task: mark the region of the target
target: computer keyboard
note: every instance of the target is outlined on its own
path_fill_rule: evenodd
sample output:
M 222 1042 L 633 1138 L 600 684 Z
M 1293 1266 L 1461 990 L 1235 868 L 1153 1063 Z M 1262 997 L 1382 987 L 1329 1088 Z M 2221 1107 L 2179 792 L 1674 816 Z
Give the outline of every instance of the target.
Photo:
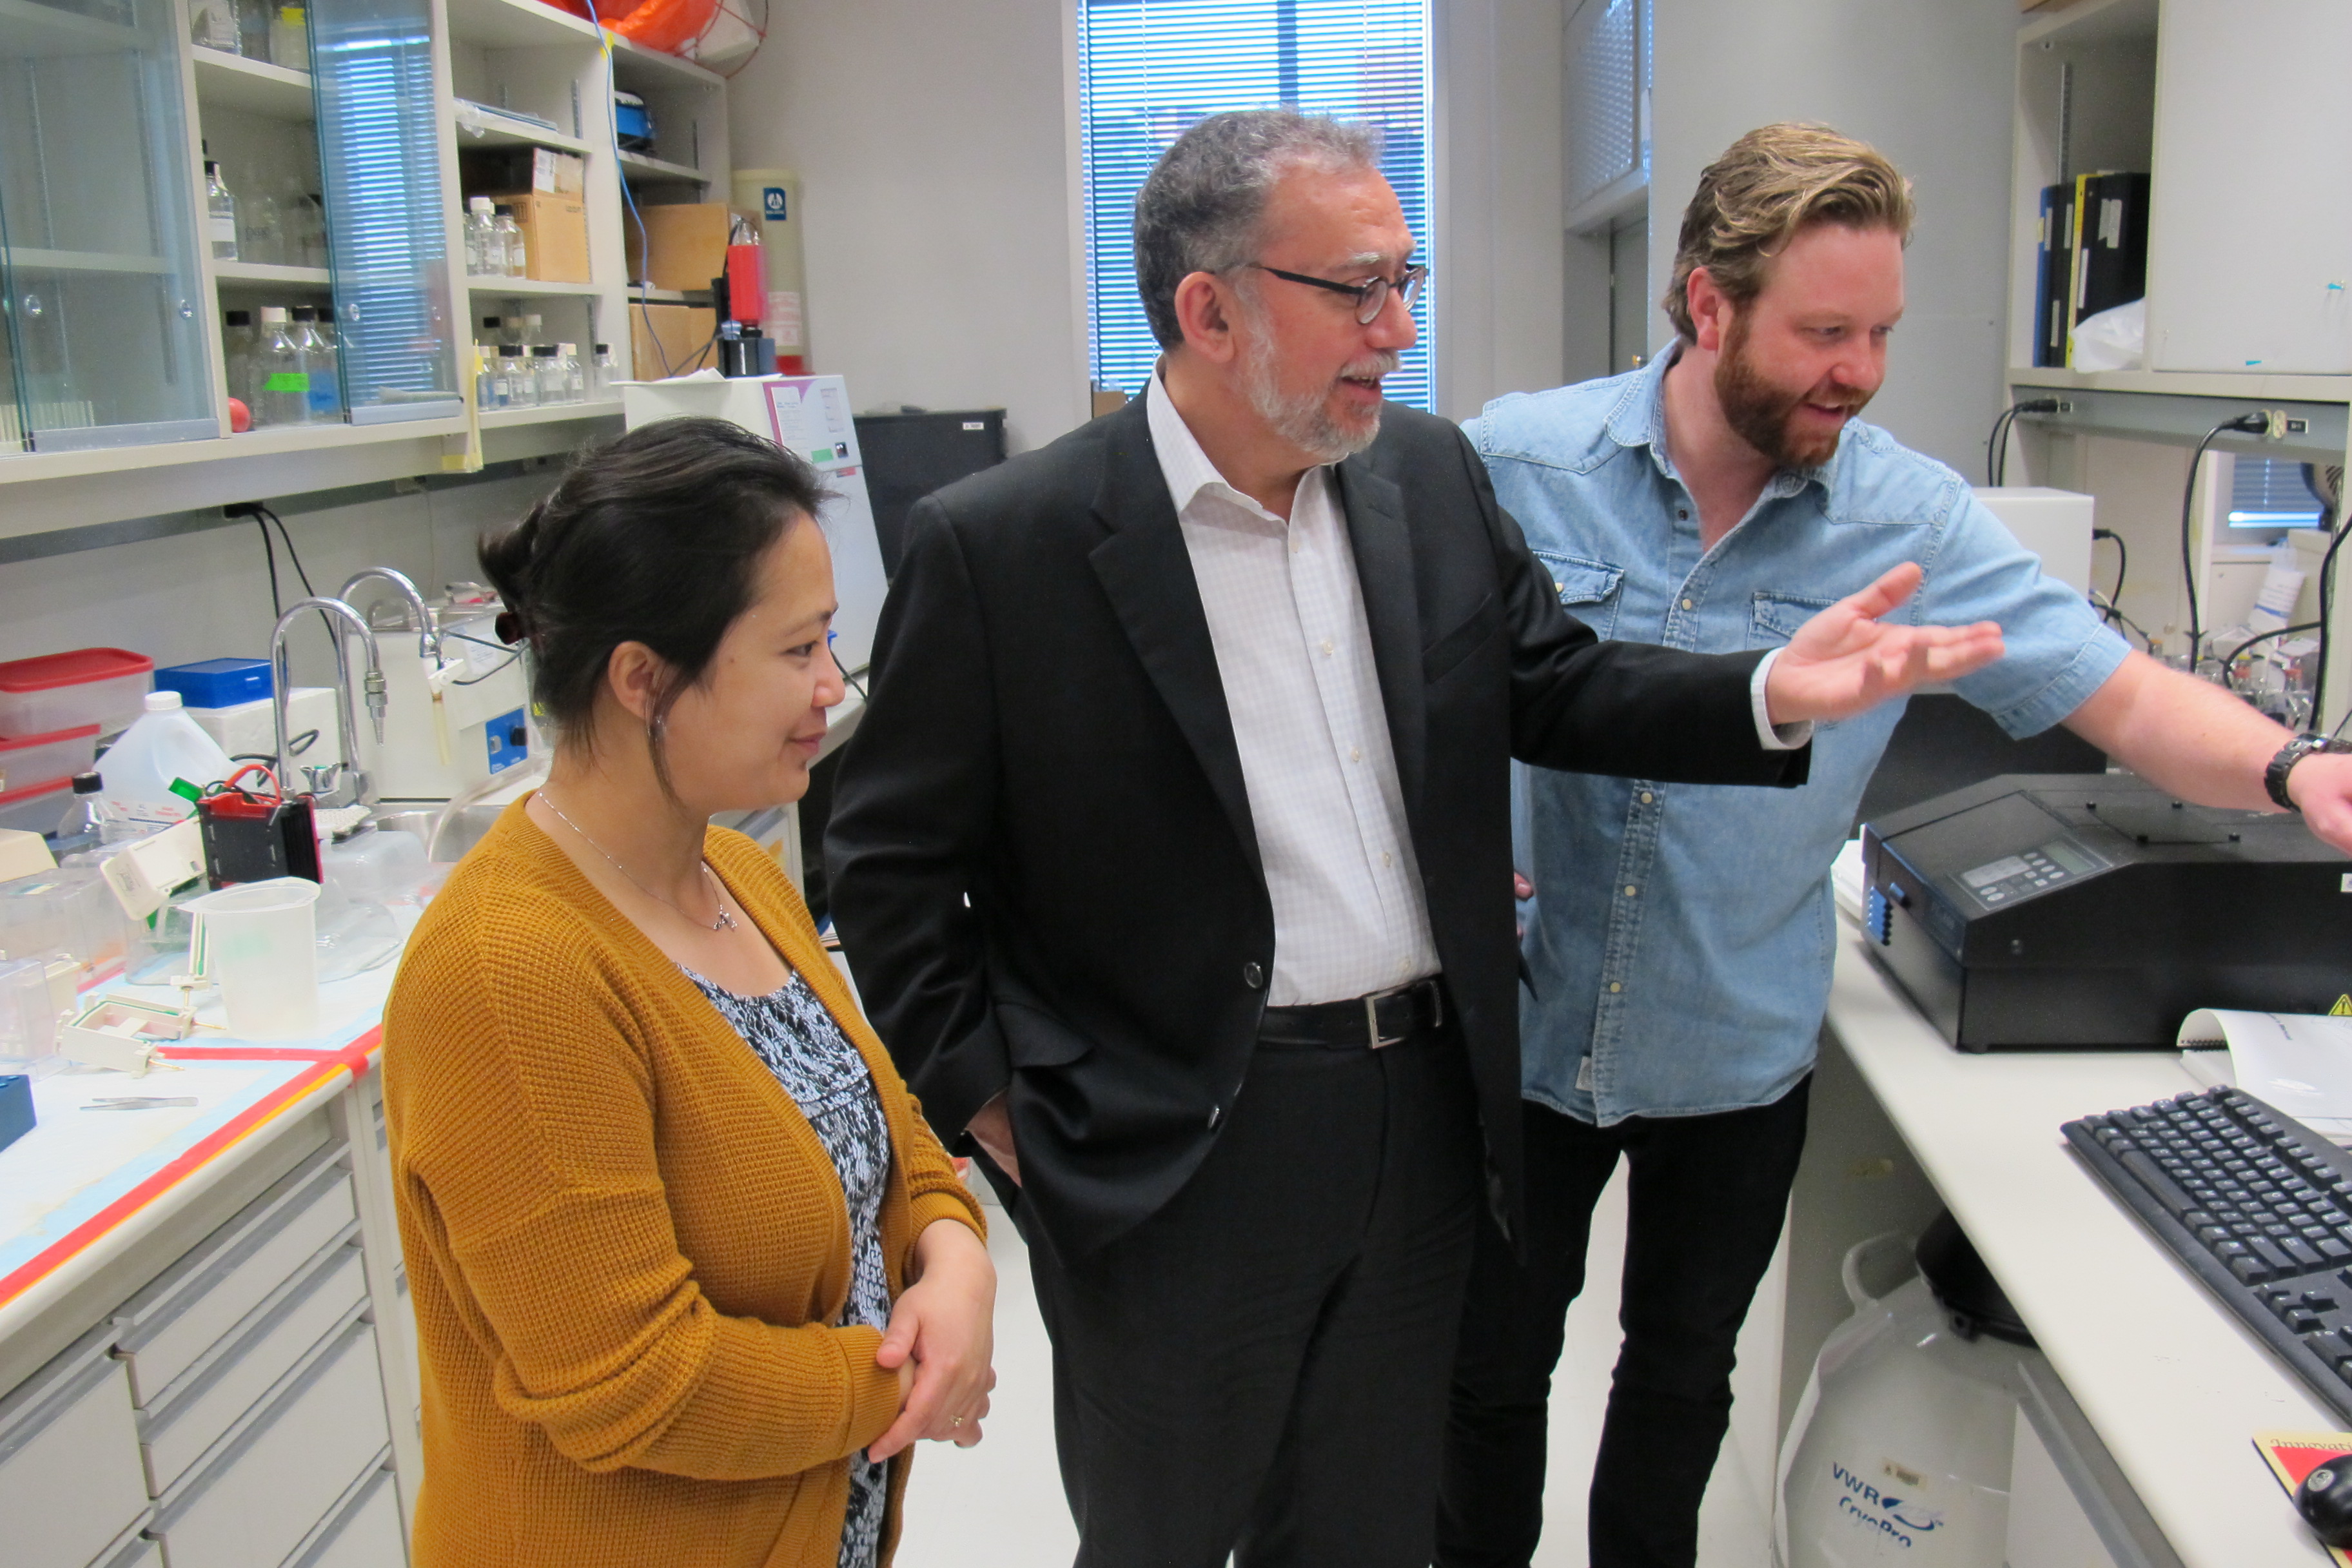
M 2077 1154 L 2189 1268 L 2301 1376 L 2336 1415 L 2352 1423 L 2352 1157 L 2284 1114 L 2235 1088 L 2222 1087 L 2066 1123 L 2062 1130 Z

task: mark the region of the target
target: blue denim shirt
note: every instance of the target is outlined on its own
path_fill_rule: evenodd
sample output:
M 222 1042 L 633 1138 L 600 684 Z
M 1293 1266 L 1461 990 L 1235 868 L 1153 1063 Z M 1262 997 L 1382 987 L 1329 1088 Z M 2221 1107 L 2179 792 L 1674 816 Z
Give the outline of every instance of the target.
M 1834 917 L 1827 876 L 1903 704 L 1816 729 L 1810 783 L 1797 790 L 1664 784 L 1519 768 L 1514 782 L 1515 854 L 1538 891 L 1523 908 L 1528 987 L 1521 993 L 1524 1094 L 1586 1122 L 1715 1112 L 1773 1102 L 1811 1069 L 1832 970 Z M 1855 419 L 1822 468 L 1776 473 L 1748 515 L 1710 552 L 1702 554 L 1696 508 L 1666 452 L 1661 395 L 1669 353 L 1638 373 L 1493 402 L 1466 428 L 1536 555 L 1550 568 L 1565 606 L 1601 636 L 1713 653 L 1780 647 L 1814 613 L 1907 560 L 1925 568 L 1923 590 L 1896 616 L 1932 623 L 2000 622 L 2006 657 L 1954 686 L 2015 737 L 2035 733 L 2069 715 L 2115 671 L 2127 650 L 2075 591 L 2048 577 L 1953 471 Z

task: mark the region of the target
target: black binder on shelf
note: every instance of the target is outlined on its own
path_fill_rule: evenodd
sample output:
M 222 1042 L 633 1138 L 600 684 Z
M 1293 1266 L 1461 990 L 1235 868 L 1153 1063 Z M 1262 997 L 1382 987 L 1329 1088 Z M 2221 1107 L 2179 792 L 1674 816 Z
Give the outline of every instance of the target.
M 2074 184 L 2063 182 L 2044 187 L 2041 194 L 2033 364 L 2042 368 L 2063 367 L 2067 362 L 2074 264 Z
M 2077 176 L 2074 205 L 2074 291 L 2068 322 L 2069 354 L 2074 326 L 2088 317 L 2145 297 L 2147 258 L 2149 175 L 2144 173 L 2106 172 Z

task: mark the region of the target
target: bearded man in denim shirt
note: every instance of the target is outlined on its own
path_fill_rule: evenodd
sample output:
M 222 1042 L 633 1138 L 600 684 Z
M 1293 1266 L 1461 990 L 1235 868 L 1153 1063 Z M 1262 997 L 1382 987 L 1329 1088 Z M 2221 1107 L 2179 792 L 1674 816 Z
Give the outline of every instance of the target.
M 1522 1025 L 1527 1221 L 1522 1251 L 1486 1224 L 1465 1308 L 1441 1489 L 1440 1568 L 1528 1564 L 1540 1531 L 1549 1383 L 1582 1275 L 1591 1208 L 1622 1154 L 1630 1163 L 1630 1215 L 1620 1320 L 1625 1331 L 1590 1497 L 1590 1562 L 1597 1568 L 1693 1563 L 1699 1504 L 1728 1421 L 1734 1341 L 1779 1236 L 1804 1134 L 1808 1086 L 1835 951 L 1827 874 L 1903 705 L 1897 701 L 1816 731 L 1811 784 L 1799 791 L 1676 784 L 1529 770 L 1520 781 L 1517 862 L 1536 890 L 1525 906 Z M 1954 687 L 2020 738 L 2062 722 L 2159 786 L 2207 805 L 2274 809 L 2264 772 L 2294 738 L 2235 698 L 2129 650 L 2074 591 L 2048 577 L 1952 471 L 1853 417 L 1883 382 L 1888 336 L 1903 310 L 1903 250 L 1913 215 L 1908 183 L 1874 150 L 1820 126 L 1774 125 L 1745 136 L 1705 172 L 1683 223 L 1667 307 L 1678 341 L 1635 374 L 1492 403 L 1467 431 L 1568 608 L 1601 636 L 1714 653 L 1779 646 L 1811 615 L 1906 561 L 1926 574 L 1904 613 L 1923 623 L 2000 622 L 2007 653 Z M 2321 837 L 2352 850 L 2352 756 L 2305 755 L 2289 762 L 2284 788 Z

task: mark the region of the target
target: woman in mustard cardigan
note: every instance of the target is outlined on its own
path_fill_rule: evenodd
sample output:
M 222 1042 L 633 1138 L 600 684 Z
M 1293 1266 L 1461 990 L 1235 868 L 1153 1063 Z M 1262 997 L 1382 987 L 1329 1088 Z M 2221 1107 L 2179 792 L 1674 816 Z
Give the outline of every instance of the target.
M 979 1212 L 821 947 L 805 908 L 772 861 L 740 835 L 707 826 L 712 814 L 798 800 L 843 685 L 826 643 L 835 602 L 814 471 L 772 445 L 716 420 L 670 420 L 635 431 L 582 459 L 520 526 L 484 544 L 481 560 L 509 606 L 500 634 L 531 649 L 534 698 L 559 737 L 547 785 L 509 810 L 454 873 L 413 934 L 386 1012 L 384 1084 L 401 1226 L 422 1354 L 425 1468 L 412 1544 L 416 1568 L 670 1564 L 705 1568 L 876 1568 L 895 1542 L 908 1445 L 921 1437 L 976 1442 L 987 1406 L 994 1280 Z

